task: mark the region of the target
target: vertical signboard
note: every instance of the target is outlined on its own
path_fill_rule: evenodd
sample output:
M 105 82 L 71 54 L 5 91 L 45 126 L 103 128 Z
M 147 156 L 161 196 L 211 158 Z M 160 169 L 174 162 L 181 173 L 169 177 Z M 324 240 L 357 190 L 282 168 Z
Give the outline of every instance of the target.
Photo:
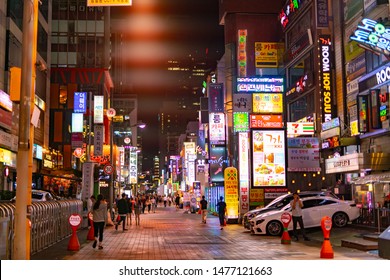
M 86 112 L 87 98 L 87 93 L 85 92 L 75 92 L 74 95 L 74 112 L 77 113 L 84 113 Z
M 253 159 L 253 186 L 285 186 L 285 135 L 284 131 L 280 130 L 279 131 L 275 130 L 264 131 L 254 130 L 252 135 Z
M 94 124 L 103 124 L 104 112 L 104 96 L 94 96 Z
M 104 133 L 104 126 L 102 125 L 94 125 L 94 156 L 102 156 L 103 154 Z
M 238 217 L 238 207 L 239 209 L 238 200 L 238 173 L 236 168 L 234 167 L 227 167 L 224 172 L 225 192 L 225 199 L 227 206 L 227 218 L 232 219 L 237 219 Z
M 211 113 L 209 119 L 210 125 L 209 136 L 211 145 L 212 144 L 221 144 L 221 145 L 225 144 L 225 117 L 224 113 Z
M 85 162 L 83 163 L 82 178 L 82 199 L 83 201 L 87 201 L 93 193 L 93 184 L 94 180 L 93 175 L 94 163 L 92 162 Z
M 240 215 L 242 215 L 249 211 L 249 142 L 248 133 L 241 132 L 243 133 L 239 133 L 239 170 L 240 200 L 239 198 L 240 204 L 239 211 Z
M 228 165 L 228 161 L 227 157 L 226 148 L 225 146 L 217 146 L 213 145 L 211 146 L 209 163 L 210 169 L 210 177 L 212 182 L 223 182 L 224 180 L 224 170 Z
M 319 36 L 319 48 L 320 70 L 320 87 L 322 103 L 322 122 L 330 121 L 333 117 L 333 111 L 332 113 L 333 107 L 332 102 L 333 94 L 332 96 L 333 88 L 333 83 L 331 71 L 332 69 L 331 61 L 332 61 L 331 43 L 331 39 L 330 35 L 323 34 Z
M 317 24 L 317 28 L 329 28 L 329 17 L 328 4 L 328 0 L 316 0 L 316 14 Z
M 247 34 L 247 30 L 245 29 L 241 29 L 239 30 L 238 31 L 238 45 L 237 50 L 238 76 L 241 77 L 246 77 L 247 75 L 247 57 L 246 50 Z
M 208 100 L 209 104 L 209 112 L 223 112 L 224 110 L 224 99 L 223 84 L 210 84 L 209 87 L 209 96 Z
M 130 149 L 130 157 L 129 168 L 130 172 L 129 173 L 130 183 L 132 184 L 136 184 L 137 182 L 137 172 L 138 174 L 137 167 L 137 154 L 136 149 Z

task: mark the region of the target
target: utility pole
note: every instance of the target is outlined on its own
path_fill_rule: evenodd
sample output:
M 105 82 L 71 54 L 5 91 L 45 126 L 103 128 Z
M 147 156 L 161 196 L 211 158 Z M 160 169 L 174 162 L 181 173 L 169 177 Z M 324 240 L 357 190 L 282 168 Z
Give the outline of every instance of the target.
M 15 214 L 15 233 L 13 253 L 12 259 L 21 260 L 26 260 L 30 259 L 30 247 L 31 231 L 28 218 L 30 214 L 31 208 L 32 168 L 33 163 L 32 158 L 32 152 L 34 137 L 34 128 L 31 122 L 31 113 L 34 107 L 36 68 L 37 42 L 38 12 L 38 0 L 24 0 L 23 19 L 22 63 L 21 72 L 21 91 L 19 109 L 19 132 L 17 162 L 17 184 Z

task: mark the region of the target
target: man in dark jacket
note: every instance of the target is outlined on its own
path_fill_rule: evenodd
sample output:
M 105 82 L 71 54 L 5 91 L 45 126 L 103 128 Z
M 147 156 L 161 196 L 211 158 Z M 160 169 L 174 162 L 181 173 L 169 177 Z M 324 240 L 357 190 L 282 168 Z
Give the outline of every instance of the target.
M 127 214 L 129 213 L 129 209 L 128 204 L 126 198 L 126 194 L 124 193 L 122 193 L 122 197 L 117 203 L 117 209 L 120 220 L 116 223 L 115 228 L 117 230 L 119 225 L 123 222 L 123 231 L 127 230 L 125 227 Z

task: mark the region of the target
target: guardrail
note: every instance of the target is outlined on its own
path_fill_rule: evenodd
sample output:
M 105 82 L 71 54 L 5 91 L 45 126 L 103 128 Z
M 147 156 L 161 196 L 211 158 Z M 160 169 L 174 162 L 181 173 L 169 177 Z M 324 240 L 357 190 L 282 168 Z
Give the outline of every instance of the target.
M 390 209 L 388 208 L 361 208 L 360 211 L 360 216 L 355 222 L 355 224 L 368 227 L 377 228 L 379 232 L 385 229 L 390 226 Z
M 72 230 L 68 222 L 68 219 L 71 214 L 78 214 L 83 216 L 83 203 L 79 200 L 59 200 L 57 201 L 33 202 L 31 208 L 31 254 L 36 253 L 64 239 L 72 234 Z M 15 205 L 9 202 L 0 202 L 0 259 L 3 260 L 12 259 L 12 252 L 15 233 L 14 229 Z

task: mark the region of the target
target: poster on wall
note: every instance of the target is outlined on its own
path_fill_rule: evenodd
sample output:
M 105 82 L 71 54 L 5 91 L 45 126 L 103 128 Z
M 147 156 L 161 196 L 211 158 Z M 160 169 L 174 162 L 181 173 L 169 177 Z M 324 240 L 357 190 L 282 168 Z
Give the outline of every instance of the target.
M 252 138 L 253 178 L 253 186 L 285 186 L 285 146 L 285 131 L 273 130 L 266 131 L 254 130 L 252 133 Z

